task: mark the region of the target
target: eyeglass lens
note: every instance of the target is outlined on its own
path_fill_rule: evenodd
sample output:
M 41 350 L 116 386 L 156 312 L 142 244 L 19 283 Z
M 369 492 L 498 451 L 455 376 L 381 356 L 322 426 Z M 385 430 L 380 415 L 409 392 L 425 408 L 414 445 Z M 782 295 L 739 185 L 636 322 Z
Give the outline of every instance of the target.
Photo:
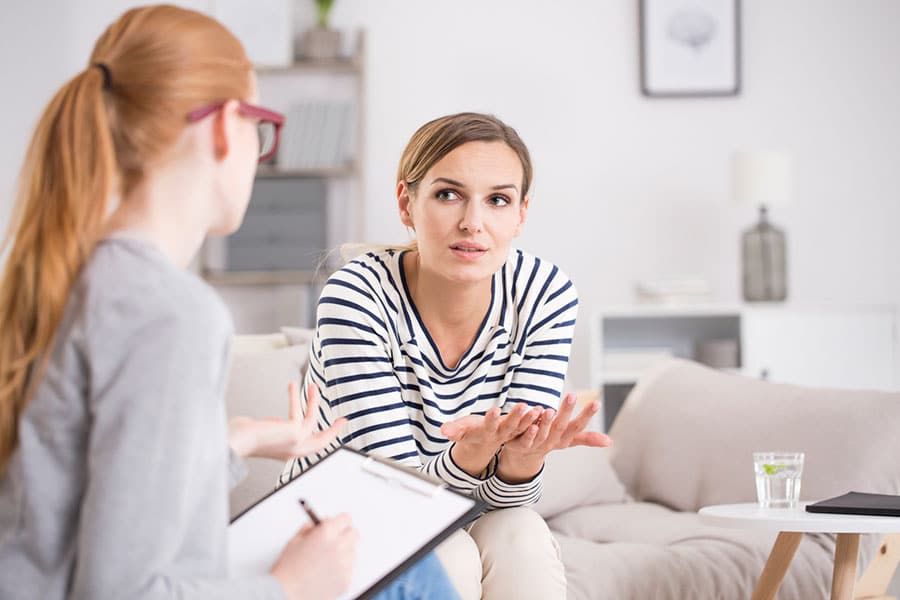
M 261 157 L 266 155 L 272 151 L 276 137 L 276 129 L 274 123 L 265 121 L 258 122 L 257 128 L 259 140 L 259 156 Z

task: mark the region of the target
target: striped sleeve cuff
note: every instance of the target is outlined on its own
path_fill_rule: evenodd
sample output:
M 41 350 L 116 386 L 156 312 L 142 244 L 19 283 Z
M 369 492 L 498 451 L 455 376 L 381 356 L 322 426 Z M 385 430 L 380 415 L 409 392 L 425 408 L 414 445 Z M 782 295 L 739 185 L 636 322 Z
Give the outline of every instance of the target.
M 543 466 L 541 471 L 529 481 L 515 484 L 504 481 L 496 474 L 485 480 L 474 492 L 474 496 L 480 499 L 493 508 L 506 508 L 532 505 L 538 501 L 542 492 L 542 480 Z
M 423 466 L 423 471 L 439 478 L 455 490 L 465 492 L 471 492 L 475 490 L 487 480 L 472 476 L 456 464 L 453 460 L 451 454 L 452 445 L 446 449 Z M 490 470 L 490 466 L 486 471 Z

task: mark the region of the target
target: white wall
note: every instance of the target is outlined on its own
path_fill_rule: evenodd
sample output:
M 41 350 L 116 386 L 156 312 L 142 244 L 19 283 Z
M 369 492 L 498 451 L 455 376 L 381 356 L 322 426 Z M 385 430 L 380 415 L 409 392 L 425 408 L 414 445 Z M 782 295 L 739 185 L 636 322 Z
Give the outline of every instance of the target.
M 894 0 L 794 0 L 748 0 L 743 3 L 743 89 L 739 97 L 714 99 L 646 99 L 639 94 L 637 0 L 538 2 L 534 0 L 341 0 L 335 4 L 334 25 L 366 28 L 368 45 L 366 181 L 364 187 L 369 241 L 398 241 L 406 236 L 396 217 L 392 192 L 396 163 L 406 141 L 417 126 L 438 115 L 463 110 L 492 111 L 516 127 L 533 152 L 536 176 L 531 215 L 520 245 L 559 264 L 575 279 L 582 297 L 582 316 L 570 373 L 574 387 L 587 385 L 587 315 L 601 304 L 629 302 L 635 279 L 691 273 L 710 279 L 718 301 L 738 300 L 738 234 L 756 218 L 753 210 L 729 204 L 728 156 L 736 148 L 786 148 L 795 155 L 795 202 L 772 215 L 789 233 L 791 299 L 797 303 L 900 303 L 900 87 L 900 4 Z M 132 2 L 118 0 L 74 4 L 57 0 L 7 6 L 0 28 L 0 80 L 7 82 L 0 119 L 0 190 L 3 212 L 29 131 L 51 91 L 85 64 L 91 44 L 104 25 Z M 296 20 L 302 25 L 312 19 L 308 3 L 301 3 Z M 187 3 L 203 8 L 210 2 Z
M 736 148 L 786 148 L 795 155 L 795 202 L 772 215 L 789 233 L 791 299 L 798 303 L 900 303 L 900 53 L 900 3 L 893 0 L 865 0 L 860 2 L 751 0 L 743 2 L 743 89 L 739 97 L 715 99 L 647 99 L 639 93 L 637 1 L 620 1 L 453 0 L 424 2 L 415 0 L 343 0 L 336 4 L 336 22 L 366 27 L 369 42 L 367 192 L 370 238 L 383 242 L 406 238 L 395 216 L 392 194 L 396 164 L 405 142 L 419 124 L 441 114 L 469 109 L 493 112 L 516 127 L 532 151 L 536 170 L 534 199 L 522 247 L 558 262 L 574 279 L 581 293 L 582 315 L 570 375 L 573 386 L 587 384 L 587 315 L 600 304 L 631 302 L 634 280 L 676 274 L 697 274 L 711 280 L 718 300 L 739 300 L 738 235 L 755 220 L 754 210 L 729 203 L 729 154 Z

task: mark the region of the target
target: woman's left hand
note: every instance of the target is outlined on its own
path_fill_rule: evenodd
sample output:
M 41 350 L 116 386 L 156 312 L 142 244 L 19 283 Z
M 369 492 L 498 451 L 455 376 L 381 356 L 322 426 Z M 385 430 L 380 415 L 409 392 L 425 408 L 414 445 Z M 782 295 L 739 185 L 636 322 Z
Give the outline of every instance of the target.
M 606 447 L 612 445 L 612 440 L 602 432 L 584 431 L 590 420 L 598 411 L 600 404 L 596 401 L 589 402 L 573 420 L 572 416 L 576 405 L 575 395 L 570 393 L 564 399 L 558 413 L 550 409 L 545 409 L 537 421 L 519 436 L 504 445 L 499 457 L 498 474 L 503 480 L 513 483 L 531 479 L 541 470 L 546 456 L 551 451 L 579 445 L 598 447 Z
M 244 457 L 262 457 L 285 461 L 298 457 L 306 456 L 322 449 L 332 442 L 346 423 L 346 419 L 340 418 L 327 429 L 317 432 L 317 419 L 319 398 L 318 389 L 313 383 L 307 389 L 307 407 L 303 413 L 298 382 L 291 382 L 288 387 L 289 397 L 289 419 L 276 418 L 258 419 L 241 416 L 233 417 L 229 422 L 229 444 L 237 455 Z

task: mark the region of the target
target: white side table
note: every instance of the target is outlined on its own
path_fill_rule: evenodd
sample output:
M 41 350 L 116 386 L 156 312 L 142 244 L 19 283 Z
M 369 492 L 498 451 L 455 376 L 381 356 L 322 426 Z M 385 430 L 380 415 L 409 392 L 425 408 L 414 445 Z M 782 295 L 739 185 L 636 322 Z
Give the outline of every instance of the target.
M 900 517 L 883 517 L 810 513 L 805 511 L 805 502 L 797 509 L 762 509 L 755 503 L 706 506 L 699 511 L 702 523 L 734 528 L 780 531 L 753 594 L 752 600 L 772 600 L 777 592 L 804 533 L 836 533 L 837 537 L 831 596 L 831 600 L 851 600 L 853 596 L 859 547 L 859 535 L 865 533 L 879 533 L 884 534 L 900 532 Z

